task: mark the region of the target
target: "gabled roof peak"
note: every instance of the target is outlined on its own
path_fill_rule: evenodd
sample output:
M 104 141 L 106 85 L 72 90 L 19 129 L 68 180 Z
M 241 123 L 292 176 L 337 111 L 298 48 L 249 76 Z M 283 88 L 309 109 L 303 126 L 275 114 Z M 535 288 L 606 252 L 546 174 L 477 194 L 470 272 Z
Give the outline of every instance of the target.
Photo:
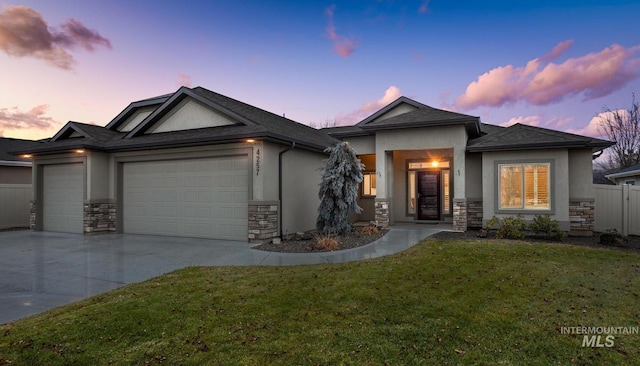
M 431 107 L 404 96 L 400 96 L 399 98 L 382 108 L 363 120 L 355 124 L 359 126 L 365 125 L 377 119 L 402 104 L 406 104 L 413 107 L 418 109 L 423 108 L 431 108 Z
M 174 93 L 149 115 L 125 136 L 125 138 L 130 138 L 142 135 L 156 124 L 168 113 L 182 102 L 186 98 L 190 98 L 199 102 L 211 109 L 234 120 L 237 124 L 250 126 L 255 124 L 254 122 L 242 115 L 231 110 L 209 98 L 205 97 L 201 92 L 206 89 L 201 87 L 197 87 L 193 89 L 183 86 Z
M 105 126 L 108 129 L 115 131 L 117 131 L 119 126 L 123 123 L 136 112 L 140 108 L 148 107 L 159 106 L 166 102 L 175 93 L 171 93 L 149 98 L 148 98 L 130 103 L 127 107 Z
M 51 139 L 51 141 L 58 141 L 72 137 L 74 135 L 79 135 L 76 137 L 86 138 L 90 138 L 90 135 L 84 131 L 81 127 L 82 123 L 70 121 L 57 132 Z
M 480 121 L 479 117 L 472 116 L 436 108 L 426 105 L 409 98 L 402 96 L 373 114 L 356 125 L 362 129 L 371 131 L 408 128 L 416 128 L 459 125 L 464 125 L 470 138 L 476 137 L 481 135 Z M 334 133 L 339 133 L 339 131 L 331 131 Z

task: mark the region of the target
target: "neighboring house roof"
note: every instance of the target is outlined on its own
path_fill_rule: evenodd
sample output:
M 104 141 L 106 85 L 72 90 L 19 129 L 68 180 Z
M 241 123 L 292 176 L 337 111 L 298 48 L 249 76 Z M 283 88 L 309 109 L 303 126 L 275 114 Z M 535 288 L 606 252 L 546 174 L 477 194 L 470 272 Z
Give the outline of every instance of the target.
M 40 142 L 31 140 L 27 140 L 8 138 L 0 138 L 0 165 L 7 166 L 32 166 L 31 162 L 28 158 L 22 157 L 12 154 L 13 151 L 17 150 L 28 149 L 40 143 Z
M 608 179 L 614 179 L 627 177 L 640 175 L 640 164 L 636 164 L 629 167 L 619 170 L 618 172 L 607 174 L 604 176 Z
M 612 172 L 612 170 L 594 170 L 593 173 L 593 184 L 615 185 L 615 183 L 606 177 L 606 176 Z
M 467 151 L 474 152 L 504 151 L 515 150 L 540 149 L 565 148 L 592 148 L 594 151 L 601 150 L 613 145 L 613 142 L 559 131 L 521 124 L 515 124 L 500 130 L 496 130 L 481 137 L 468 141 Z
M 370 116 L 353 126 L 348 126 L 328 128 L 322 129 L 332 136 L 340 138 L 363 136 L 370 135 L 379 130 L 430 127 L 453 125 L 464 125 L 470 137 L 476 137 L 481 135 L 481 125 L 479 117 L 472 116 L 431 107 L 406 97 L 402 96 Z M 408 110 L 393 116 L 382 118 L 388 113 L 404 104 L 413 107 L 413 110 Z
M 29 151 L 33 153 L 52 153 L 83 148 L 106 151 L 122 151 L 202 145 L 240 141 L 250 138 L 256 138 L 284 144 L 295 143 L 297 147 L 320 151 L 339 141 L 323 132 L 272 113 L 200 87 L 192 88 L 182 87 L 175 93 L 132 103 L 105 127 L 101 127 L 77 122 L 68 122 L 54 137 L 51 141 Z M 190 98 L 236 122 L 230 125 L 144 134 L 168 114 L 185 98 Z M 136 109 L 157 104 L 157 108 L 134 128 L 125 132 L 118 131 L 118 126 L 134 113 Z

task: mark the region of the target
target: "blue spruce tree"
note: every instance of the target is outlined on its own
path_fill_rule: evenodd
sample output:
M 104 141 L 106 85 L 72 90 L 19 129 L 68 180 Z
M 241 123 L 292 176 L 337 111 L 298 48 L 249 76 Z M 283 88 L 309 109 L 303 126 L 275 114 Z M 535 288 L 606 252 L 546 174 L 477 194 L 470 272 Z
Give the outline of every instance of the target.
M 355 152 L 347 142 L 341 142 L 326 149 L 330 154 L 326 164 L 320 185 L 319 196 L 321 202 L 318 211 L 316 229 L 324 235 L 339 235 L 351 231 L 351 226 L 347 220 L 350 209 L 359 214 L 362 210 L 356 203 L 358 188 L 363 179 L 363 172 L 364 166 L 357 157 Z

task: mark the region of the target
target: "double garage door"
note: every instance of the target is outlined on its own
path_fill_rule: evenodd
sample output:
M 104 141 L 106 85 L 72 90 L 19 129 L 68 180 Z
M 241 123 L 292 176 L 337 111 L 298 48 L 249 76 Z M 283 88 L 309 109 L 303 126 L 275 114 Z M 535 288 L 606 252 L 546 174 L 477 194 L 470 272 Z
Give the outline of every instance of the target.
M 246 240 L 248 227 L 248 156 L 230 156 L 210 158 L 163 161 L 137 162 L 125 163 L 123 167 L 123 230 L 126 233 L 211 238 L 237 240 Z
M 123 163 L 122 203 L 121 208 L 123 231 L 127 233 L 237 240 L 246 240 L 248 228 L 248 156 L 227 156 L 223 157 Z M 43 167 L 44 184 L 43 203 L 43 227 L 45 231 L 82 232 L 83 214 L 83 164 L 64 164 Z

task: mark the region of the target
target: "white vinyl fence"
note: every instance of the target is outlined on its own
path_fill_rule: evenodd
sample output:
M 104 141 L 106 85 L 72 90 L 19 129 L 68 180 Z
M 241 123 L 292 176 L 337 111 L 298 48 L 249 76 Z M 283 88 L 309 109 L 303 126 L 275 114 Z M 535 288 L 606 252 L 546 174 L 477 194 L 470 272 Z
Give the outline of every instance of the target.
M 30 200 L 32 196 L 32 184 L 0 184 L 0 229 L 19 227 L 28 227 L 30 220 Z
M 595 184 L 595 231 L 602 232 L 613 229 L 625 235 L 640 235 L 640 186 L 626 185 L 601 185 Z

